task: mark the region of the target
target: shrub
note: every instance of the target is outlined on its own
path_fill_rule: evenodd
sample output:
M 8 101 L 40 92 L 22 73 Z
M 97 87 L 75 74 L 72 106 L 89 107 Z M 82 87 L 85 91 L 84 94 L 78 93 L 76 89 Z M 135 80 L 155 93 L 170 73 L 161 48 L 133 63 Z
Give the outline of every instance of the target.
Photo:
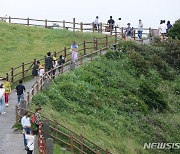
M 157 91 L 151 83 L 143 80 L 142 81 L 140 85 L 139 92 L 139 97 L 148 105 L 149 109 L 149 110 L 153 110 L 153 109 L 157 110 L 161 112 L 167 109 L 168 109 L 168 105 L 166 101 L 165 101 L 163 96 L 161 92 Z
M 180 19 L 178 19 L 174 24 L 172 28 L 169 30 L 168 35 L 169 36 L 173 38 L 174 40 L 176 38 L 180 40 Z

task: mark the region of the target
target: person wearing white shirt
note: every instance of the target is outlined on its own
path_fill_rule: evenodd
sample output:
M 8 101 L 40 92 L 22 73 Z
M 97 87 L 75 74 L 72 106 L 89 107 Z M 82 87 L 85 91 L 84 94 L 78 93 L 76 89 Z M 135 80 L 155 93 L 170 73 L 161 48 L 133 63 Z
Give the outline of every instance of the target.
M 142 39 L 143 26 L 143 24 L 140 18 L 138 26 L 138 35 L 139 39 Z
M 94 29 L 97 30 L 99 29 L 99 22 L 98 21 L 99 17 L 97 15 L 96 18 L 94 22 Z
M 24 117 L 23 115 L 23 119 L 22 117 L 21 122 L 23 129 L 26 133 L 26 134 L 30 134 L 30 129 L 31 125 L 29 116 L 29 112 L 26 112 Z M 26 141 L 25 135 L 23 135 L 24 139 L 24 146 L 28 145 L 27 144 L 27 139 Z
M 34 136 L 35 132 L 36 131 L 31 131 L 31 133 L 30 134 L 26 134 L 25 130 L 24 133 L 24 134 L 27 141 L 27 148 L 28 146 L 27 154 L 32 154 L 34 149 L 35 138 L 35 134 Z
M 3 86 L 3 83 L 0 83 L 0 114 L 5 114 L 5 97 L 4 99 L 5 90 Z
M 159 28 L 158 28 L 160 32 L 161 36 L 161 40 L 164 40 L 166 35 L 167 29 L 167 25 L 165 24 L 165 20 L 161 20 Z

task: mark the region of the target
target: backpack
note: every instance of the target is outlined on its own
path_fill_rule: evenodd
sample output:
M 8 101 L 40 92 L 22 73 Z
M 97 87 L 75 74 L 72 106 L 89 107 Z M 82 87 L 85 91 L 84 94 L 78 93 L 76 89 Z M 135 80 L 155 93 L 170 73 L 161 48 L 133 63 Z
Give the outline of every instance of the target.
M 33 123 L 35 123 L 36 119 L 36 118 L 35 114 L 32 114 L 31 121 Z

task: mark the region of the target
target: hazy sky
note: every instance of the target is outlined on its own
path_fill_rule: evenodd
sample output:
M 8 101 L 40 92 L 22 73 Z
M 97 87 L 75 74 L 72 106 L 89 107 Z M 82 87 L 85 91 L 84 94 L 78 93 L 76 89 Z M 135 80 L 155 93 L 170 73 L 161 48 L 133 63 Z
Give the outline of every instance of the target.
M 137 27 L 138 21 L 141 18 L 144 24 L 144 27 L 149 27 L 158 28 L 160 19 L 170 20 L 172 23 L 180 17 L 180 0 L 87 0 L 28 0 L 0 0 L 0 16 L 4 16 L 6 14 L 12 17 L 22 17 L 26 18 L 28 17 L 33 18 L 55 20 L 61 20 L 72 21 L 72 18 L 75 17 L 77 22 L 94 22 L 95 16 L 99 15 L 99 21 L 106 22 L 109 18 L 111 14 L 116 22 L 120 16 L 125 27 L 129 21 L 133 25 L 131 26 Z

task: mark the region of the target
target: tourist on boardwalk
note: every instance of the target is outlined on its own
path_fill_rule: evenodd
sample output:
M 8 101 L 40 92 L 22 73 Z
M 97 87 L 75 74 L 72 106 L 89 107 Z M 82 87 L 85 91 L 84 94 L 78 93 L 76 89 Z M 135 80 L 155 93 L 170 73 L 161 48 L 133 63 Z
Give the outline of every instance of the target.
M 61 54 L 58 60 L 59 72 L 61 71 L 62 66 L 65 62 L 64 58 Z
M 167 34 L 168 32 L 172 27 L 171 23 L 170 22 L 169 20 L 167 23 Z
M 35 131 L 31 131 L 30 134 L 27 134 L 25 130 L 23 133 L 24 133 L 25 138 L 27 141 L 27 145 L 28 149 L 25 150 L 27 150 L 27 154 L 32 154 L 34 149 L 35 137 Z
M 165 24 L 165 20 L 161 20 L 160 23 L 160 24 L 159 28 L 158 28 L 161 35 L 161 41 L 165 40 L 166 39 L 167 25 Z
M 110 16 L 110 18 L 107 23 L 109 26 L 109 30 L 113 30 L 115 22 L 112 18 L 112 16 Z
M 123 28 L 121 18 L 118 18 L 117 25 L 117 26 L 119 29 L 120 35 L 122 32 L 122 26 Z
M 26 134 L 30 134 L 30 129 L 31 125 L 29 116 L 29 112 L 26 112 L 24 116 L 22 117 L 21 122 L 23 129 L 23 131 L 27 132 L 26 133 Z M 27 141 L 24 134 L 23 133 L 24 141 L 24 146 L 28 145 L 27 144 Z
M 48 51 L 47 56 L 45 60 L 45 71 L 48 71 L 52 69 L 53 67 L 53 59 L 51 55 L 51 52 L 49 52 Z
M 37 107 L 39 108 L 36 108 L 35 113 L 35 123 L 37 128 L 37 132 L 39 129 L 39 124 L 42 123 L 42 117 L 40 111 L 41 113 L 42 108 L 41 107 Z
M 43 77 L 43 76 L 45 72 L 45 71 L 42 65 L 39 66 L 39 72 L 38 70 L 39 77 Z
M 127 37 L 132 37 L 133 32 L 133 28 L 131 28 L 130 23 L 126 24 L 129 26 L 127 27 L 125 33 Z
M 20 106 L 20 103 L 23 98 L 24 100 L 24 93 L 26 90 L 24 85 L 22 85 L 22 80 L 19 81 L 19 85 L 17 85 L 15 89 L 16 89 L 18 102 L 18 106 Z
M 78 46 L 74 41 L 73 44 L 71 46 L 72 57 L 72 61 L 75 62 L 78 60 L 78 53 L 77 48 L 78 50 Z
M 8 82 L 7 78 L 3 78 L 3 86 L 5 89 L 5 106 L 8 107 L 9 106 L 8 101 L 9 103 L 9 94 L 11 91 L 11 85 L 9 81 Z
M 32 70 L 32 74 L 35 80 L 35 85 L 37 82 L 38 74 L 40 62 L 38 61 L 36 62 L 35 62 Z
M 99 17 L 97 15 L 96 18 L 94 22 L 94 28 L 95 30 L 99 30 L 99 22 L 98 21 Z
M 56 69 L 55 69 L 57 66 L 57 58 L 55 57 L 53 57 L 53 79 L 55 77 Z
M 143 24 L 140 18 L 138 26 L 138 35 L 139 39 L 142 39 L 143 26 Z
M 5 102 L 4 98 L 5 90 L 3 86 L 3 84 L 1 81 L 0 86 L 0 114 L 5 114 Z

